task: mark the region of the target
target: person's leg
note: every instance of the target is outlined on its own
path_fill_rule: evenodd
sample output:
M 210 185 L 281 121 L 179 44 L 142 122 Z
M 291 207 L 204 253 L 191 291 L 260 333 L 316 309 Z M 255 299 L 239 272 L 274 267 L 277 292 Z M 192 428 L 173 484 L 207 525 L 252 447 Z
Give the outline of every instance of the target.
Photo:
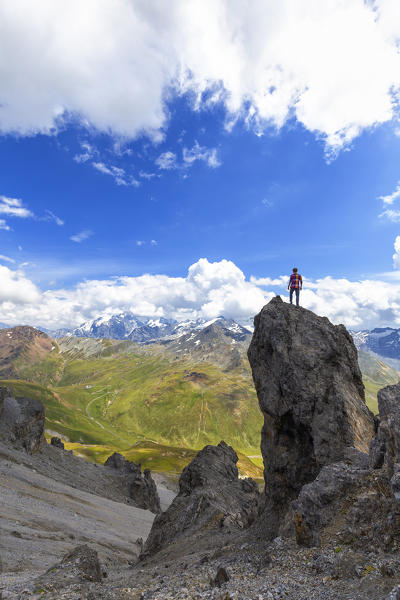
M 299 306 L 299 301 L 300 289 L 297 289 L 295 290 L 296 294 L 296 305 Z
M 293 297 L 293 293 L 294 289 L 292 288 L 290 288 L 290 303 L 292 304 Z

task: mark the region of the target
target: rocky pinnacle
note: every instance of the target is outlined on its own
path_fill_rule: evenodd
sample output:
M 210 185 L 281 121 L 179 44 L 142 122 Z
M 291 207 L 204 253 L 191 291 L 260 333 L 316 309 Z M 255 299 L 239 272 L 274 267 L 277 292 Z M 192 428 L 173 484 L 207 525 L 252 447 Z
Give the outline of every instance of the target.
M 323 466 L 343 459 L 349 447 L 366 453 L 374 432 L 373 415 L 366 406 L 362 379 L 357 360 L 357 351 L 350 335 L 343 325 L 334 326 L 327 318 L 317 316 L 313 312 L 286 303 L 278 296 L 270 301 L 255 318 L 255 328 L 248 354 L 260 407 L 264 417 L 261 441 L 265 480 L 265 517 L 272 536 L 278 530 L 291 501 L 297 497 L 303 485 L 314 480 Z

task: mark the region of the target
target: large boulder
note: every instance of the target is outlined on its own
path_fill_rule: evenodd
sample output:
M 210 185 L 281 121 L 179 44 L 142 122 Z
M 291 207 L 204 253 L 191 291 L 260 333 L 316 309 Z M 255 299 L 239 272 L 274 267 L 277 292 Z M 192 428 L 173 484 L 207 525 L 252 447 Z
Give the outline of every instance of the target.
M 255 520 L 258 514 L 260 496 L 257 485 L 251 478 L 239 479 L 236 465 L 238 458 L 234 450 L 224 442 L 220 442 L 217 446 L 208 445 L 199 452 L 190 464 L 186 466 L 181 475 L 179 482 L 179 492 L 167 510 L 156 517 L 142 553 L 142 557 L 153 554 L 169 544 L 174 540 L 179 538 L 221 527 L 244 528 L 252 524 Z
M 160 500 L 156 485 L 152 477 L 149 469 L 145 469 L 142 475 L 141 465 L 136 465 L 133 461 L 128 461 L 125 457 L 118 453 L 114 453 L 105 461 L 105 467 L 117 470 L 123 479 L 127 494 L 139 508 L 147 509 L 155 513 L 161 513 Z
M 41 449 L 46 442 L 44 437 L 45 419 L 45 409 L 42 403 L 35 399 L 20 397 L 15 398 L 9 389 L 4 387 L 0 387 L 0 440 L 18 449 L 23 449 L 31 454 Z
M 35 580 L 34 585 L 35 591 L 41 594 L 48 592 L 58 591 L 72 584 L 79 584 L 85 582 L 102 582 L 102 572 L 97 551 L 91 549 L 87 544 L 82 545 L 78 545 L 64 556 L 61 561 L 53 566 Z M 78 594 L 73 597 L 84 597 Z
M 260 407 L 264 416 L 261 442 L 266 486 L 264 515 L 271 536 L 276 534 L 292 501 L 296 499 L 304 485 L 315 480 L 323 466 L 342 460 L 351 448 L 366 453 L 375 430 L 373 415 L 366 406 L 362 379 L 357 360 L 357 351 L 350 335 L 343 325 L 334 326 L 327 318 L 318 316 L 308 310 L 285 303 L 279 296 L 271 300 L 254 319 L 255 329 L 248 353 Z

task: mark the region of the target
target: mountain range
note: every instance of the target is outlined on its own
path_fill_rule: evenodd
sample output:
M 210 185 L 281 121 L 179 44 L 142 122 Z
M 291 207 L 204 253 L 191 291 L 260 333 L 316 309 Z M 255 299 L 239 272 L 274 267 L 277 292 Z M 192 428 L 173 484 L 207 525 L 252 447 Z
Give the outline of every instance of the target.
M 138 343 L 145 343 L 164 338 L 176 338 L 190 332 L 203 329 L 214 323 L 234 333 L 251 333 L 253 329 L 249 326 L 241 326 L 234 321 L 223 316 L 208 320 L 202 318 L 179 321 L 162 317 L 148 317 L 138 316 L 130 312 L 123 312 L 112 315 L 102 315 L 93 320 L 90 320 L 75 328 L 52 331 L 45 328 L 39 328 L 55 339 L 68 336 L 91 338 L 102 338 L 122 340 L 128 340 Z

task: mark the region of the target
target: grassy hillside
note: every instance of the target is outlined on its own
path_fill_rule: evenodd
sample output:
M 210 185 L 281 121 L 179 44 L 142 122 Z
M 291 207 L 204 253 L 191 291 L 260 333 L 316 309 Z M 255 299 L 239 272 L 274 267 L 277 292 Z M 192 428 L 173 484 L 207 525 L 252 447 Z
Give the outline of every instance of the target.
M 67 441 L 67 447 L 90 460 L 102 463 L 112 452 L 117 451 L 153 470 L 179 472 L 204 445 L 217 443 L 222 439 L 233 446 L 240 455 L 241 473 L 260 477 L 262 465 L 259 448 L 261 427 L 263 423 L 249 369 L 245 372 L 242 368 L 226 370 L 215 364 L 178 359 L 170 353 L 159 348 L 139 346 L 131 342 L 68 338 L 35 361 L 24 361 L 24 356 L 17 357 L 14 363 L 18 368 L 18 375 L 27 379 L 3 379 L 0 384 L 11 388 L 16 395 L 24 395 L 40 399 L 46 405 L 46 428 L 48 435 L 58 435 Z M 361 352 L 359 358 L 366 390 L 367 402 L 372 411 L 377 412 L 376 392 L 383 386 L 397 382 L 399 373 L 371 355 Z
M 91 460 L 102 462 L 115 450 L 151 469 L 179 472 L 205 444 L 217 444 L 222 438 L 240 453 L 240 469 L 242 474 L 260 478 L 263 471 L 245 456 L 259 454 L 259 443 L 262 418 L 249 372 L 244 375 L 238 371 L 224 372 L 218 366 L 202 362 L 198 364 L 175 359 L 158 348 L 152 349 L 140 347 L 130 342 L 111 342 L 107 340 L 69 340 L 37 363 L 22 365 L 19 372 L 32 381 L 2 379 L 0 384 L 9 386 L 16 395 L 25 395 L 41 399 L 46 407 L 46 429 L 49 437 L 56 434 L 68 441 L 67 447 Z
M 381 360 L 368 353 L 363 351 L 359 351 L 359 364 L 362 372 L 366 398 L 367 403 L 370 409 L 374 414 L 378 414 L 377 392 L 382 388 L 388 385 L 392 385 L 398 382 L 400 378 L 400 373 Z

